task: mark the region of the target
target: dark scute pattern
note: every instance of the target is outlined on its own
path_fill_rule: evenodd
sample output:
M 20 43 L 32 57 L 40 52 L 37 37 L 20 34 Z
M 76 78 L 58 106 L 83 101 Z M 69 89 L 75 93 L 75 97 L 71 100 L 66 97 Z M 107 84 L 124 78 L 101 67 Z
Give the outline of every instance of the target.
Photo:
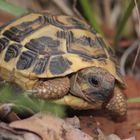
M 109 48 L 107 49 L 109 53 L 110 54 L 114 54 L 114 50 L 110 47 L 107 47 Z
M 63 31 L 57 31 L 56 34 L 57 37 L 60 38 L 64 38 L 65 39 L 67 35 L 67 32 Z
M 89 37 L 85 36 L 75 39 L 75 43 L 80 43 L 85 46 L 89 46 L 92 47 L 96 46 L 96 42 Z
M 59 47 L 60 45 L 60 44 L 59 40 L 54 40 L 53 38 L 45 36 L 39 38 L 33 39 L 28 43 L 24 46 L 30 50 L 34 51 L 41 54 L 47 54 L 46 50 L 48 49 L 45 50 L 46 46 L 47 47 L 51 49 L 54 49 Z
M 121 72 L 119 63 L 118 62 L 114 65 L 116 66 L 116 71 L 119 77 L 122 77 L 122 73 Z
M 52 59 L 50 63 L 50 67 L 48 68 L 50 68 L 50 72 L 55 75 L 64 73 L 69 67 L 70 63 L 69 65 L 69 61 L 68 61 L 61 56 L 59 56 L 52 58 Z
M 108 48 L 107 47 L 104 41 L 101 37 L 97 37 L 97 41 L 99 42 L 100 47 L 104 48 Z
M 73 43 L 75 39 L 74 36 L 73 32 L 71 31 L 67 33 L 67 40 L 66 40 L 68 44 L 69 46 L 71 42 L 72 43 Z
M 29 43 L 25 44 L 25 47 L 28 49 L 38 53 L 42 53 L 45 49 L 45 45 L 41 44 L 42 43 L 37 40 L 39 39 L 32 39 Z
M 58 40 L 53 40 L 53 38 L 49 37 L 48 37 L 41 38 L 41 41 L 44 41 L 44 45 L 46 43 L 49 48 L 55 48 L 59 47 L 60 43 Z
M 55 16 L 52 16 L 44 15 L 44 17 L 48 23 L 61 28 L 64 29 L 66 28 L 64 23 L 61 22 L 56 19 Z
M 85 53 L 81 51 L 77 50 L 76 50 L 69 48 L 68 51 L 70 53 L 77 54 L 81 57 L 83 57 L 81 58 L 85 61 L 90 61 L 94 59 L 97 59 L 103 56 L 92 56 Z
M 7 30 L 2 34 L 4 35 L 10 39 L 18 42 L 22 41 L 23 39 L 33 32 L 39 29 L 44 26 L 45 22 L 44 18 L 41 16 L 40 17 L 33 21 L 22 22 L 22 23 L 14 27 L 12 27 L 8 30 Z
M 82 57 L 84 61 L 86 61 L 90 60 L 90 61 L 94 59 L 102 59 L 105 58 L 103 59 L 107 58 L 106 54 L 100 54 L 96 55 L 92 54 L 94 55 L 89 55 L 81 51 L 76 50 L 72 50 L 72 48 L 69 52 L 77 54 L 81 57 Z
M 83 60 L 92 60 L 92 57 L 88 55 L 87 56 L 84 52 L 76 50 L 71 48 L 72 43 L 75 43 L 76 39 L 74 36 L 73 32 L 71 31 L 67 33 L 66 44 L 67 50 L 69 53 L 78 54 L 81 58 L 82 56 Z
M 43 73 L 45 70 L 48 62 L 48 58 L 41 58 L 39 59 L 38 59 L 33 70 L 34 73 L 39 74 Z
M 82 29 L 87 29 L 86 25 L 79 20 L 75 18 L 71 17 L 67 17 L 68 23 L 69 23 L 71 24 L 67 25 L 64 23 L 60 21 L 59 22 L 59 18 L 58 20 L 56 16 L 51 16 L 47 14 L 43 16 L 47 19 L 46 20 L 48 23 L 58 27 L 65 30 L 66 29 L 75 29 L 73 28 Z
M 114 52 L 113 48 L 110 47 L 112 46 L 110 46 L 106 47 L 106 48 L 109 54 L 109 58 L 116 64 L 118 63 L 115 53 L 115 50 Z
M 7 45 L 8 47 L 9 41 L 8 39 L 3 37 L 4 38 L 0 38 L 0 54 L 6 47 Z
M 22 41 L 26 36 L 27 35 L 31 33 L 33 31 L 31 30 L 33 29 L 29 28 L 23 31 L 21 31 L 17 28 L 15 27 L 14 27 L 10 28 L 10 29 L 5 31 L 3 34 L 4 35 L 10 39 L 18 42 Z
M 27 69 L 32 66 L 33 63 L 34 65 L 34 61 L 35 62 L 37 58 L 37 54 L 33 52 L 29 51 L 24 51 L 21 55 L 18 61 L 16 66 L 18 70 L 19 69 L 22 70 Z
M 101 60 L 107 58 L 107 55 L 105 54 L 98 54 L 98 56 L 95 56 L 97 57 L 95 58 L 100 60 L 101 58 Z
M 71 48 L 71 46 L 73 43 L 76 44 L 80 43 L 84 46 L 83 47 L 85 46 L 86 48 L 87 46 L 92 47 L 101 47 L 98 41 L 97 40 L 93 40 L 89 37 L 85 36 L 83 36 L 79 38 L 74 37 L 74 35 L 72 31 L 71 31 L 66 34 L 68 34 L 66 39 L 66 43 L 67 51 L 70 53 L 77 54 L 85 61 L 90 61 L 94 59 L 96 59 L 107 58 L 106 54 L 102 54 L 96 55 L 97 54 L 93 55 L 95 54 L 91 55 L 87 54 L 83 51 L 77 50 L 75 49 L 77 48 L 73 49 L 75 48 Z M 75 46 L 76 48 L 76 45 Z
M 20 48 L 23 46 L 19 44 L 11 44 L 8 48 L 6 52 L 4 60 L 7 62 L 11 60 L 12 58 L 16 58 L 19 54 L 20 52 Z
M 9 38 L 9 39 L 14 40 L 15 36 L 14 34 L 16 33 L 12 32 L 12 31 L 11 27 L 10 29 L 5 31 L 3 34 L 4 35 Z M 16 29 L 17 29 L 17 28 L 16 27 Z
M 87 29 L 86 25 L 79 20 L 75 18 L 71 17 L 67 20 L 75 27 L 73 28 L 83 29 Z
M 95 29 L 92 27 L 91 28 L 90 26 L 89 31 L 95 35 L 97 33 Z
M 70 43 L 77 43 L 78 44 L 79 43 L 83 45 L 84 46 L 96 47 L 95 46 L 97 47 L 97 41 L 94 40 L 87 36 L 82 36 L 78 38 L 74 37 L 74 35 L 72 31 L 70 31 L 69 33 L 68 31 L 68 35 L 67 39 L 68 37 L 67 41 Z

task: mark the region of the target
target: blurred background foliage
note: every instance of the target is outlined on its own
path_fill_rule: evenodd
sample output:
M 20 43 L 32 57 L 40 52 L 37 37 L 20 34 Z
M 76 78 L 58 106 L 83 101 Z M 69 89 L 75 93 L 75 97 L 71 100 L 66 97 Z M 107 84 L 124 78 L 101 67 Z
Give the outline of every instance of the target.
M 79 11 L 80 15 L 99 32 L 103 34 L 105 34 L 105 36 L 113 38 L 113 39 L 116 45 L 117 42 L 120 37 L 127 38 L 132 38 L 136 37 L 133 35 L 138 34 L 135 28 L 135 24 L 139 24 L 134 21 L 138 20 L 138 16 L 136 16 L 136 3 L 139 8 L 139 1 L 133 0 L 122 0 L 124 1 L 118 0 L 64 0 L 59 0 L 61 1 L 53 0 L 52 1 L 46 0 L 29 0 L 31 1 L 23 0 L 22 2 L 19 0 L 0 0 L 0 10 L 10 14 L 12 16 L 19 16 L 25 13 L 32 11 L 37 11 L 44 10 L 52 12 L 53 10 L 52 14 L 58 14 L 58 13 L 62 14 L 73 15 L 77 16 L 77 11 Z M 58 6 L 59 12 L 55 11 L 53 11 L 56 5 Z M 112 32 L 103 31 L 109 29 Z M 74 3 L 76 3 L 75 6 L 77 7 L 73 8 Z M 51 10 L 48 8 L 51 7 Z M 75 9 L 77 9 L 76 13 Z M 52 5 L 54 6 L 49 6 Z M 113 37 L 112 36 L 113 33 Z
M 0 0 L 0 12 L 1 16 L 0 21 L 0 26 L 7 22 L 15 18 L 20 16 L 25 13 L 33 11 L 38 11 L 43 10 L 52 14 L 63 14 L 77 17 L 83 20 L 89 24 L 105 37 L 114 49 L 119 59 L 120 59 L 121 71 L 124 75 L 129 74 L 133 76 L 138 79 L 140 79 L 140 62 L 139 51 L 138 47 L 140 42 L 140 21 L 139 14 L 140 0 L 21 0 Z M 0 94 L 0 102 L 8 102 L 6 103 L 12 102 L 14 105 L 14 109 L 20 111 L 17 106 L 27 109 L 31 107 L 32 111 L 35 113 L 42 110 L 45 111 L 45 108 L 51 112 L 60 116 L 64 116 L 64 108 L 55 105 L 49 102 L 45 102 L 41 100 L 35 99 L 25 95 L 21 94 L 14 96 L 9 95 L 13 95 L 13 91 L 8 87 L 1 89 Z M 140 102 L 140 98 L 138 98 L 129 100 L 129 102 Z M 47 106 L 51 107 L 50 110 Z

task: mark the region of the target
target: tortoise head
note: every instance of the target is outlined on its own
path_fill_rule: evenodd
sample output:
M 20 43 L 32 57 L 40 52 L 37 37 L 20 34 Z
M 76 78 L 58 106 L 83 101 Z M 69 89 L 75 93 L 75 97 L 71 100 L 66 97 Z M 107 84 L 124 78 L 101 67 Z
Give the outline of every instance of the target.
M 77 96 L 81 97 L 90 102 L 107 102 L 112 95 L 113 90 L 114 88 L 115 78 L 107 71 L 101 68 L 93 67 L 89 68 L 87 68 L 79 71 L 77 74 L 72 77 L 71 86 L 71 93 Z

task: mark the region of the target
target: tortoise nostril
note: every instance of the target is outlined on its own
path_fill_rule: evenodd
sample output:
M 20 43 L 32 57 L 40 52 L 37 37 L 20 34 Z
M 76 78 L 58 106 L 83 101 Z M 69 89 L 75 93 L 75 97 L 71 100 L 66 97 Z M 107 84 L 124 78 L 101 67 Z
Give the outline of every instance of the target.
M 99 86 L 99 82 L 96 77 L 90 77 L 89 79 L 89 83 L 93 86 L 95 87 Z

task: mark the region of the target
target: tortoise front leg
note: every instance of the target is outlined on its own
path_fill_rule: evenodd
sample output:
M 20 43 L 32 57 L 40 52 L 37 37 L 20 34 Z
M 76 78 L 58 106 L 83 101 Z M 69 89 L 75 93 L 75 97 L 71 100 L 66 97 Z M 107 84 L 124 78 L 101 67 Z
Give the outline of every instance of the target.
M 44 81 L 42 80 L 37 81 L 34 85 L 32 91 L 33 89 L 33 95 L 34 95 L 41 98 L 46 99 L 56 99 L 64 96 L 64 95 L 68 93 L 70 86 L 70 82 L 68 77 L 63 77 L 61 78 L 56 78 Z
M 126 116 L 127 110 L 127 101 L 126 97 L 119 87 L 117 86 L 115 86 L 114 91 L 114 95 L 107 105 L 106 108 L 111 114 L 112 116 L 116 118 L 118 117 L 122 117 Z

